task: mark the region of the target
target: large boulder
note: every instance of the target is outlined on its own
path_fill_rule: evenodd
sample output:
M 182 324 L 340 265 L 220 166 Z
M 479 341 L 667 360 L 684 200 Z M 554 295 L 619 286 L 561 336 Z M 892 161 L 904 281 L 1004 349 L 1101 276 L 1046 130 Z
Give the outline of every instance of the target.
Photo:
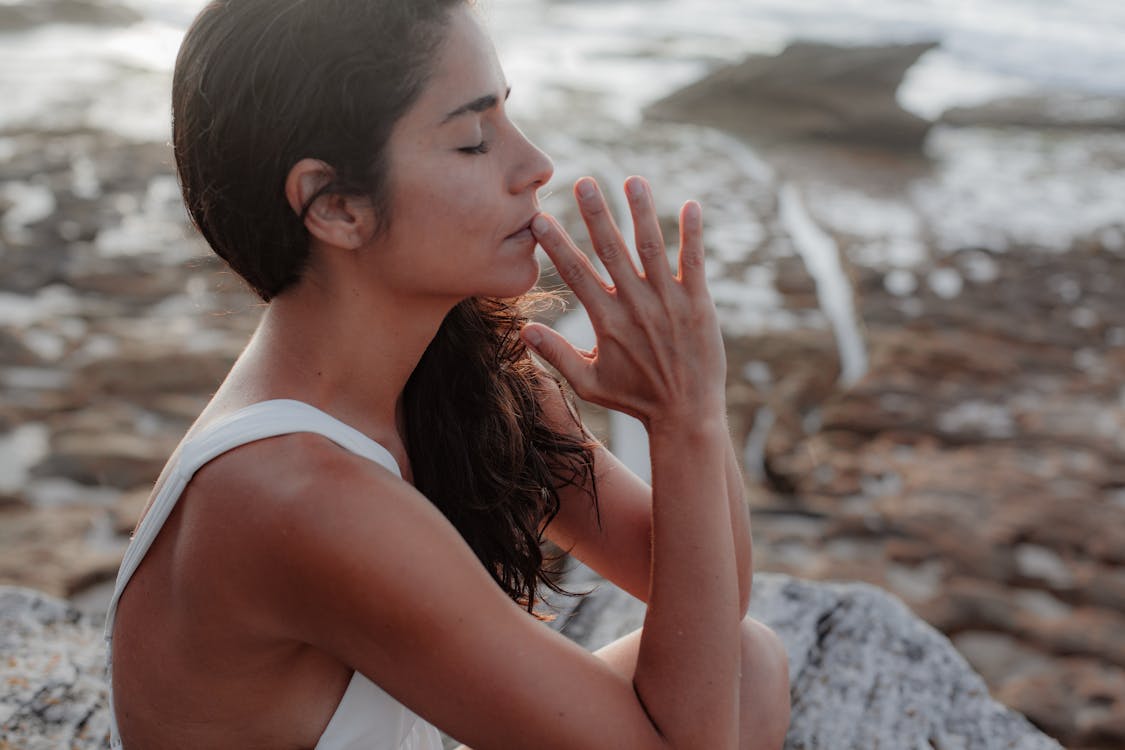
M 1085 94 L 1078 92 L 1045 92 L 1038 95 L 1007 97 L 994 100 L 979 105 L 954 107 L 943 112 L 939 119 L 942 123 L 959 126 L 1011 127 L 1040 129 L 1125 131 L 1125 98 Z
M 777 574 L 757 573 L 749 613 L 774 629 L 785 644 L 789 657 L 793 716 L 785 747 L 791 750 L 821 748 L 867 750 L 871 748 L 955 748 L 967 750 L 1058 750 L 1060 745 L 1039 731 L 1021 715 L 992 700 L 985 684 L 945 637 L 913 614 L 901 601 L 875 586 L 856 583 L 815 583 Z M 619 589 L 589 577 L 585 589 L 581 572 L 570 584 L 575 591 L 596 587 L 586 598 L 559 605 L 563 611 L 553 625 L 588 648 L 595 649 L 642 626 L 645 605 Z
M 752 56 L 737 64 L 725 67 L 649 106 L 644 112 L 649 118 L 710 125 L 757 143 L 769 143 L 808 139 L 862 144 L 881 148 L 919 150 L 931 123 L 900 108 L 895 95 L 905 73 L 922 54 L 937 46 L 933 43 L 863 47 L 840 47 L 819 43 L 793 43 L 777 56 Z
M 102 0 L 94 2 L 90 0 L 27 0 L 23 2 L 0 4 L 0 31 L 8 32 L 25 30 L 42 24 L 57 23 L 102 26 L 127 26 L 143 21 L 143 15 L 136 10 L 127 6 Z
M 1025 718 L 992 700 L 981 678 L 973 672 L 945 637 L 918 619 L 897 599 L 870 585 L 813 583 L 781 575 L 758 574 L 750 612 L 778 632 L 789 653 L 794 712 L 786 748 L 955 748 L 970 750 L 1058 750 L 1060 746 L 1035 729 Z M 108 725 L 102 634 L 70 604 L 29 589 L 0 586 L 0 684 L 7 686 L 0 696 L 0 746 L 30 750 L 102 748 Z M 589 649 L 597 648 L 641 626 L 645 605 L 616 588 L 589 578 L 597 588 L 584 599 L 564 601 L 554 626 Z M 583 579 L 571 576 L 570 587 L 583 591 Z
M 24 750 L 102 750 L 106 745 L 108 718 L 104 672 L 104 642 L 100 632 L 67 602 L 30 589 L 0 586 L 0 747 Z

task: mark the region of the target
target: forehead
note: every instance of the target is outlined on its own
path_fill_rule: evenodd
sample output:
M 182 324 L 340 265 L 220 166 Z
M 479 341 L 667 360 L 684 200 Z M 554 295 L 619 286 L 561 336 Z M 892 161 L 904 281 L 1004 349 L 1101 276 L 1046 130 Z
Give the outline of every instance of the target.
M 450 20 L 429 80 L 408 116 L 416 125 L 427 124 L 435 127 L 440 125 L 448 113 L 468 102 L 488 94 L 493 94 L 502 99 L 506 88 L 505 77 L 491 40 L 474 12 L 468 4 L 462 4 L 451 11 Z

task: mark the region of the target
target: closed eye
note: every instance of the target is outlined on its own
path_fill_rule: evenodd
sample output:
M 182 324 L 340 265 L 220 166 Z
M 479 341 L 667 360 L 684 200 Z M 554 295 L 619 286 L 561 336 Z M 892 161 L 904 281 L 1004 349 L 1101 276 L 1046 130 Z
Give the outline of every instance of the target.
M 490 148 L 490 144 L 486 141 L 482 140 L 478 145 L 459 148 L 458 151 L 468 154 L 483 154 L 488 152 Z

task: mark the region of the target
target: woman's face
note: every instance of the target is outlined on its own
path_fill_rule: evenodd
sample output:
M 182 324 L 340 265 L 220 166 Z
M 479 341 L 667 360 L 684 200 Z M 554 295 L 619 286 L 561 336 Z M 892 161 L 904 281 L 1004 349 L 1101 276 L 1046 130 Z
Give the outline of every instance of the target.
M 534 240 L 526 227 L 538 210 L 537 191 L 553 174 L 551 161 L 525 138 L 504 112 L 508 87 L 493 46 L 467 3 L 454 9 L 432 76 L 415 104 L 396 125 L 389 141 L 390 230 L 378 243 L 379 277 L 398 290 L 457 301 L 472 296 L 513 297 L 524 293 L 535 284 L 539 272 Z

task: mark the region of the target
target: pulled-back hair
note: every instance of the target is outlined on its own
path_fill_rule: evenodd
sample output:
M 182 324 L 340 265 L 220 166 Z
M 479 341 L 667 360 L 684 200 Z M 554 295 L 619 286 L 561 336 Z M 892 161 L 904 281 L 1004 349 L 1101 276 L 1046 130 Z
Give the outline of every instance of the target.
M 212 248 L 266 302 L 299 282 L 309 259 L 310 239 L 303 216 L 290 207 L 283 187 L 291 167 L 304 158 L 320 159 L 332 168 L 333 178 L 302 209 L 324 194 L 367 196 L 379 218 L 377 232 L 384 232 L 392 210 L 386 146 L 394 126 L 416 100 L 430 76 L 453 9 L 468 0 L 212 0 L 196 18 L 181 46 L 173 77 L 173 147 L 184 200 L 191 219 Z M 559 591 L 541 552 L 542 531 L 558 511 L 561 486 L 588 487 L 596 510 L 592 444 L 579 429 L 562 433 L 547 422 L 539 404 L 558 385 L 532 362 L 517 333 L 527 319 L 526 301 L 473 298 L 459 303 L 447 316 L 408 381 L 403 395 L 407 447 L 417 487 L 457 528 L 497 583 L 514 599 L 533 612 L 538 583 Z

